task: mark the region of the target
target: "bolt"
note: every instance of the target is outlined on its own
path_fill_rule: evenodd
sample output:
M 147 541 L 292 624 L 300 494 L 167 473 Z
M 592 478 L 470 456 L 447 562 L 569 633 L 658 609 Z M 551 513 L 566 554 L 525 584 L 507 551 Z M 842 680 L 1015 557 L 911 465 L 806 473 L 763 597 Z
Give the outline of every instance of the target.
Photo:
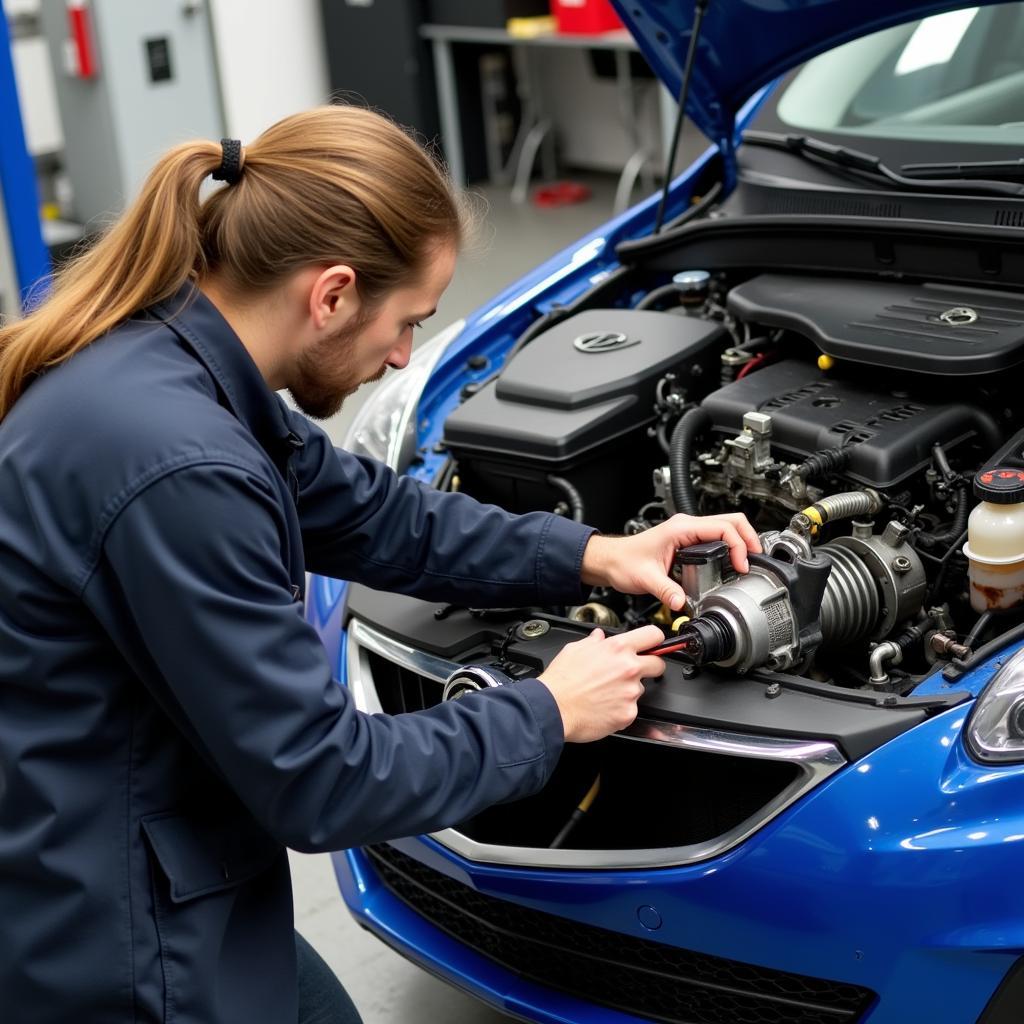
M 891 563 L 891 567 L 896 574 L 904 575 L 912 570 L 912 562 L 905 556 L 901 555 L 893 559 Z
M 521 624 L 516 631 L 520 638 L 526 640 L 537 638 L 544 635 L 549 631 L 550 627 L 549 623 L 543 620 L 531 619 Z
M 483 369 L 489 365 L 489 361 L 487 357 L 482 355 L 473 355 L 468 358 L 466 364 L 469 369 L 476 370 Z
M 765 692 L 765 697 L 768 699 L 773 699 L 779 697 L 782 692 L 781 684 L 777 683 L 772 683 L 767 686 Z

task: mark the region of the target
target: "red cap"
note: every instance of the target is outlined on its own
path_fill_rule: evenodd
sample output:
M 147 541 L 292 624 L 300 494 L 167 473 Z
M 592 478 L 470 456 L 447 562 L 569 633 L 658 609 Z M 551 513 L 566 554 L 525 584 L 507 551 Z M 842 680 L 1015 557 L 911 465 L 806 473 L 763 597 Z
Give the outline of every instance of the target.
M 1001 466 L 985 469 L 974 477 L 974 494 L 979 499 L 997 504 L 1009 504 L 1024 503 L 1024 469 L 1008 466 Z

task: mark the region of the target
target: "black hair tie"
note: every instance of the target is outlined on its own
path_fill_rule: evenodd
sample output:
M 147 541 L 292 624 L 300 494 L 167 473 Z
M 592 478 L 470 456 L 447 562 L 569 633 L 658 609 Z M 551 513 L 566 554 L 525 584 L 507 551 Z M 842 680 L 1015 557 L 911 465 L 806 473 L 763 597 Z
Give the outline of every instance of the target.
M 223 181 L 230 185 L 234 184 L 240 179 L 242 172 L 242 148 L 240 140 L 234 139 L 221 139 L 222 153 L 221 165 L 212 174 L 212 179 Z

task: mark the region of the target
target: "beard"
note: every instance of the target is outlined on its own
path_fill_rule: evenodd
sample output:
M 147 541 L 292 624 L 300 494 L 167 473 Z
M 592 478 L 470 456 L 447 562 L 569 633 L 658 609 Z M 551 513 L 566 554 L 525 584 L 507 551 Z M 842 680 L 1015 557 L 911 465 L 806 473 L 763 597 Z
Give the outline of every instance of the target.
M 309 350 L 300 356 L 295 369 L 295 376 L 288 389 L 297 406 L 310 418 L 320 420 L 327 419 L 339 412 L 346 398 L 357 390 L 362 384 L 378 381 L 386 374 L 386 364 L 370 377 L 360 377 L 352 353 L 352 342 L 363 324 L 359 324 L 322 339 Z

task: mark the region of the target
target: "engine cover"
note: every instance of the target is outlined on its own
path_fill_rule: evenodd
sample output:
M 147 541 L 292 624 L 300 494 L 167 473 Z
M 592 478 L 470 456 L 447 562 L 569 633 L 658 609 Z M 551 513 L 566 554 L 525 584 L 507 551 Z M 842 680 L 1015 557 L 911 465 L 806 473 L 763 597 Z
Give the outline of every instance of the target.
M 917 396 L 893 395 L 879 388 L 872 389 L 819 372 L 813 365 L 797 360 L 787 360 L 765 367 L 709 395 L 701 404 L 710 413 L 715 430 L 733 437 L 742 429 L 743 414 L 755 410 L 772 417 L 772 448 L 777 457 L 798 461 L 819 450 L 843 445 L 852 447 L 851 460 L 843 475 L 867 486 L 890 488 L 930 465 L 932 446 L 938 442 L 949 448 L 978 435 L 989 438 L 996 427 L 979 409 L 968 405 L 930 403 Z
M 695 361 L 725 334 L 723 327 L 704 320 L 652 311 L 604 309 L 578 313 L 539 335 L 511 361 L 498 379 L 467 400 L 446 419 L 445 442 L 457 453 L 471 450 L 537 459 L 557 465 L 605 444 L 653 419 L 656 382 L 670 369 L 687 377 Z
M 729 293 L 727 308 L 745 321 L 793 330 L 809 338 L 827 355 L 876 367 L 940 376 L 986 375 L 997 373 L 1024 361 L 1024 297 L 1010 293 L 950 285 L 813 278 L 765 273 L 740 284 Z
M 720 351 L 728 336 L 721 326 L 704 320 L 654 311 L 607 309 L 582 312 L 546 330 L 511 360 L 499 378 L 466 400 L 446 420 L 444 440 L 457 460 L 464 491 L 517 512 L 553 508 L 562 495 L 550 484 L 553 474 L 571 482 L 584 501 L 586 520 L 602 529 L 619 531 L 637 509 L 637 495 L 650 492 L 654 452 L 644 428 L 655 419 L 655 392 L 660 377 L 672 370 L 685 387 L 693 376 L 707 381 L 717 373 Z

